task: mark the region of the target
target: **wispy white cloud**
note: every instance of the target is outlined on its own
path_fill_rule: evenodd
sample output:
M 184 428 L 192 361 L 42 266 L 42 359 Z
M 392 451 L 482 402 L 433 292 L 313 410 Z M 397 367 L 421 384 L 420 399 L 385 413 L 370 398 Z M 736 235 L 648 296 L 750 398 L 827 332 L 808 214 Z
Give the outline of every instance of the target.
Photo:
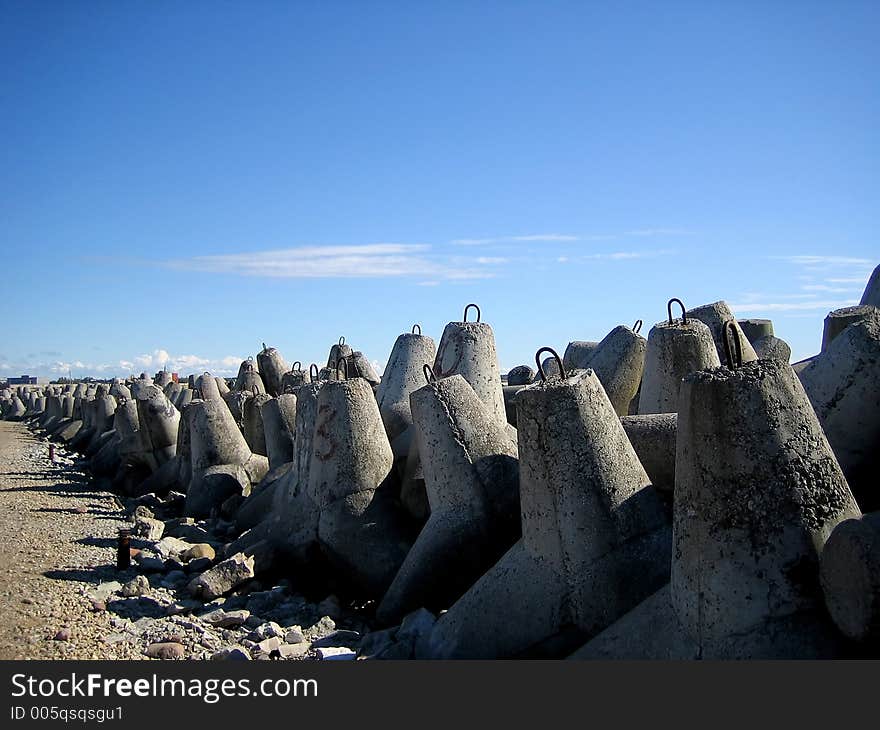
M 161 264 L 175 270 L 276 278 L 367 278 L 428 277 L 432 280 L 476 279 L 489 278 L 495 275 L 481 266 L 489 262 L 431 254 L 429 245 L 414 244 L 378 243 L 348 246 L 308 246 L 235 254 L 200 256 L 169 261 Z
M 663 249 L 664 250 L 642 251 L 622 251 L 590 254 L 579 257 L 582 260 L 626 260 L 652 258 L 674 254 L 675 250 Z
M 831 293 L 851 293 L 860 292 L 860 290 L 849 287 L 830 286 L 826 284 L 811 284 L 807 285 L 803 285 L 801 288 L 807 291 L 813 291 Z
M 628 231 L 621 235 L 627 236 L 644 237 L 673 235 L 680 236 L 693 235 L 694 232 L 683 228 L 647 228 L 645 229 L 639 229 Z
M 544 234 L 535 234 L 512 236 L 500 236 L 481 238 L 468 238 L 454 239 L 450 243 L 461 246 L 478 246 L 498 243 L 521 242 L 568 242 L 580 240 L 578 236 L 554 233 L 548 233 Z
M 450 241 L 452 245 L 467 246 L 478 246 L 494 244 L 524 242 L 582 242 L 615 240 L 630 237 L 675 236 L 692 235 L 693 232 L 683 228 L 646 228 L 630 230 L 618 233 L 592 234 L 570 234 L 546 233 L 523 235 L 504 235 L 475 238 L 461 238 Z
M 777 302 L 771 301 L 747 301 L 739 303 L 733 303 L 729 305 L 732 310 L 737 313 L 757 312 L 822 310 L 829 311 L 858 303 L 857 298 L 849 300 L 838 300 L 834 301 L 826 300 L 792 301 Z
M 787 256 L 772 256 L 768 258 L 787 261 L 794 264 L 805 265 L 832 265 L 855 266 L 871 266 L 873 262 L 869 259 L 863 258 L 832 255 L 789 255 Z

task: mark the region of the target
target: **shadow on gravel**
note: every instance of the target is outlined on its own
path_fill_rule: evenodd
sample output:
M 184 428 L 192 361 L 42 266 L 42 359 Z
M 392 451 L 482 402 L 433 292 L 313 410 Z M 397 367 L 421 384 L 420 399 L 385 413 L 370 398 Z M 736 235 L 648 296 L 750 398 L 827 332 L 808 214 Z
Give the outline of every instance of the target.
M 71 581 L 97 585 L 105 581 L 117 580 L 124 583 L 136 575 L 136 571 L 132 570 L 126 571 L 118 571 L 115 565 L 109 563 L 85 569 L 61 569 L 45 571 L 43 575 L 49 579 Z
M 2 475 L 8 477 L 19 479 L 34 478 L 57 478 L 59 475 L 59 470 L 34 470 L 32 471 L 21 471 L 7 472 Z M 65 478 L 72 482 L 86 483 L 91 480 L 86 476 L 79 477 L 76 475 L 66 475 Z
M 3 492 L 19 492 L 23 491 L 42 492 L 52 493 L 62 497 L 74 497 L 100 499 L 104 494 L 91 490 L 86 490 L 76 484 L 68 482 L 62 482 L 54 485 L 36 486 L 16 486 L 0 489 Z
M 106 605 L 107 611 L 128 619 L 149 618 L 157 618 L 165 616 L 165 609 L 162 604 L 152 598 L 144 596 L 139 597 L 123 598 L 119 598 L 109 601 Z

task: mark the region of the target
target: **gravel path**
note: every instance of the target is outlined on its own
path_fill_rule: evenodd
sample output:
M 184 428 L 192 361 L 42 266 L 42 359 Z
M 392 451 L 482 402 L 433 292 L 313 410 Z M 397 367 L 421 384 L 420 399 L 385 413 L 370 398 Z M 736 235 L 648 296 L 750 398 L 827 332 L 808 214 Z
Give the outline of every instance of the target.
M 0 659 L 72 659 L 142 657 L 141 651 L 131 646 L 110 645 L 102 640 L 112 629 L 108 612 L 94 613 L 86 593 L 103 580 L 115 579 L 115 534 L 126 522 L 122 506 L 112 494 L 93 490 L 87 476 L 73 466 L 73 459 L 60 451 L 55 464 L 49 460 L 48 443 L 35 436 L 24 423 L 0 422 Z M 69 640 L 55 640 L 56 633 L 65 629 L 69 632 Z
M 237 559 L 214 557 L 214 548 L 225 549 L 222 526 L 214 520 L 181 520 L 179 495 L 162 500 L 151 494 L 137 500 L 118 498 L 82 471 L 80 458 L 56 443 L 54 461 L 49 459 L 49 443 L 25 423 L 0 421 L 0 659 L 289 659 L 353 659 L 359 647 L 363 658 L 406 658 L 413 655 L 418 638 L 432 626 L 435 617 L 423 609 L 410 615 L 400 628 L 369 634 L 371 626 L 355 608 L 343 606 L 335 595 L 310 600 L 295 591 L 287 578 L 266 586 L 253 577 L 240 579 L 212 600 L 194 597 L 190 583 Z M 157 534 L 132 537 L 132 564 L 125 572 L 116 569 L 117 534 L 120 527 L 155 530 Z M 199 559 L 182 557 L 191 547 L 208 553 Z M 195 544 L 178 539 L 189 536 Z

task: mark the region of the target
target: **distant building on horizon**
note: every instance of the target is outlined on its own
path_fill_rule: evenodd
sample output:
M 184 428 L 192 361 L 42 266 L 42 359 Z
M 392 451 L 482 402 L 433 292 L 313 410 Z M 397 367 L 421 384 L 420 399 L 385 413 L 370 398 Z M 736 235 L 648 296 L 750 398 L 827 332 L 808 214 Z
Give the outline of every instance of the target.
M 40 378 L 36 376 L 22 375 L 19 377 L 9 377 L 6 382 L 10 385 L 35 385 L 48 383 L 48 378 Z

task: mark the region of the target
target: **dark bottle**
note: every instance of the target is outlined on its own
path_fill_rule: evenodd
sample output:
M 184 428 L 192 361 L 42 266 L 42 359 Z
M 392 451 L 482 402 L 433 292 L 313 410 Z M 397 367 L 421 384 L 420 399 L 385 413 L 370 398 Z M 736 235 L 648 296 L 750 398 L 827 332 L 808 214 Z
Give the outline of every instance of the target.
M 131 560 L 130 545 L 130 529 L 119 529 L 117 549 L 117 570 L 125 570 L 129 568 Z

